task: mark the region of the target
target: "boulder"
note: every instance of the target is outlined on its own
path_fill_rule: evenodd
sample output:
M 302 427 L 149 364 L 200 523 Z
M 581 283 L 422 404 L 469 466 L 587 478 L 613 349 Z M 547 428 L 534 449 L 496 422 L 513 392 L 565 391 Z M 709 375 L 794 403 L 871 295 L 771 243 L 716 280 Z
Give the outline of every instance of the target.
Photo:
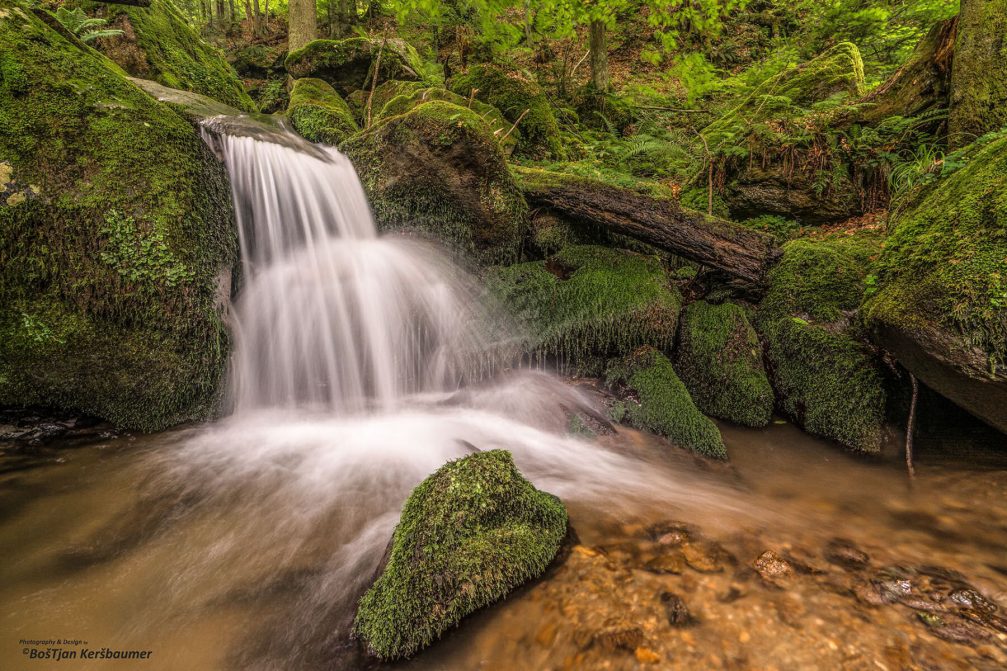
M 320 79 L 304 78 L 296 80 L 290 94 L 287 116 L 294 128 L 301 136 L 310 141 L 336 146 L 359 130 L 349 106 L 330 85 Z
M 511 176 L 504 156 L 487 123 L 474 111 L 446 101 L 430 101 L 417 106 L 406 113 L 384 119 L 368 130 L 347 140 L 341 148 L 355 165 L 371 203 L 378 226 L 384 230 L 408 230 L 426 233 L 485 264 L 516 261 L 527 224 L 527 207 Z
M 140 90 L 108 59 L 53 28 L 19 0 L 0 8 L 0 43 L 9 46 L 0 57 L 0 405 L 36 405 L 60 408 L 105 418 L 122 427 L 151 431 L 209 416 L 214 410 L 230 344 L 224 318 L 237 251 L 236 228 L 226 174 L 190 124 L 177 113 Z
M 381 52 L 379 83 L 389 80 L 408 81 L 423 81 L 423 68 L 421 59 L 414 48 L 403 40 L 393 38 L 386 41 L 364 37 L 353 37 L 339 40 L 320 39 L 312 41 L 303 47 L 288 54 L 284 64 L 288 73 L 295 78 L 309 77 L 322 79 L 332 85 L 341 95 L 346 96 L 356 90 L 370 90 L 374 77 L 373 66 Z
M 406 502 L 391 541 L 387 562 L 376 581 L 361 598 L 354 621 L 353 630 L 371 654 L 386 661 L 414 655 L 459 623 L 466 615 L 506 597 L 513 589 L 542 574 L 557 554 L 567 530 L 567 512 L 558 498 L 536 489 L 516 468 L 509 452 L 495 450 L 477 453 L 445 465 L 415 488 Z

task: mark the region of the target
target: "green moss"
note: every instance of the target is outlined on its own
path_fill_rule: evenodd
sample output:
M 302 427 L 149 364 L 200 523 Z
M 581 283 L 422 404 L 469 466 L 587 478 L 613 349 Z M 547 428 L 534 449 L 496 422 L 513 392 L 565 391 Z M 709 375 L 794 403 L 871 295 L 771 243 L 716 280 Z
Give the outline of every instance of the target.
M 378 579 L 360 600 L 354 623 L 354 632 L 375 656 L 388 660 L 411 656 L 426 647 L 469 614 L 503 598 L 516 587 L 542 574 L 557 553 L 567 528 L 567 511 L 555 496 L 536 490 L 517 470 L 508 451 L 497 450 L 479 453 L 446 464 L 416 487 L 407 500 L 394 533 L 388 562 Z
M 220 51 L 206 43 L 190 25 L 186 17 L 172 0 L 153 0 L 149 8 L 115 5 L 110 27 L 117 27 L 125 22 L 129 23 L 127 35 L 99 42 L 103 51 L 133 76 L 154 80 L 169 87 L 198 93 L 245 111 L 255 111 L 255 106 L 233 68 L 228 64 Z
M 682 299 L 676 287 L 670 284 L 659 259 L 618 250 L 591 246 L 567 247 L 544 261 L 531 262 L 495 269 L 487 279 L 490 290 L 504 302 L 526 332 L 524 348 L 539 360 L 554 358 L 564 367 L 582 367 L 591 363 L 594 358 L 625 354 L 646 343 L 668 349 L 672 346 Z
M 883 437 L 887 395 L 880 359 L 868 346 L 856 311 L 862 299 L 872 260 L 880 248 L 880 236 L 870 232 L 849 236 L 836 236 L 820 240 L 798 239 L 785 245 L 783 259 L 769 274 L 769 288 L 757 314 L 757 325 L 767 344 L 766 352 L 770 367 L 770 376 L 782 410 L 810 432 L 835 440 L 852 449 L 867 452 L 878 452 Z
M 1001 0 L 963 0 L 959 14 L 952 66 L 950 112 L 948 120 L 948 141 L 951 148 L 963 147 L 988 132 L 996 131 L 1007 125 L 1007 42 L 1002 38 L 1007 31 L 1007 5 Z
M 356 166 L 371 202 L 377 223 L 383 229 L 420 231 L 429 234 L 485 264 L 512 262 L 517 256 L 527 223 L 527 207 L 513 180 L 499 145 L 485 121 L 475 111 L 444 101 L 435 100 L 418 105 L 404 114 L 384 119 L 367 131 L 352 138 L 341 147 Z
M 650 346 L 641 348 L 611 366 L 605 375 L 608 385 L 624 387 L 631 397 L 626 404 L 626 413 L 631 424 L 638 428 L 665 436 L 678 445 L 710 458 L 727 459 L 727 453 L 719 431 L 712 421 L 701 413 L 694 403 L 686 387 L 677 375 L 670 361 L 656 349 Z
M 420 57 L 412 46 L 400 39 L 390 39 L 386 41 L 364 37 L 355 37 L 339 40 L 315 40 L 288 55 L 284 65 L 291 76 L 297 78 L 313 77 L 325 80 L 344 95 L 363 89 L 369 90 L 375 77 L 372 68 L 381 52 L 381 71 L 378 76 L 378 83 L 390 80 L 405 81 L 422 81 L 424 68 Z
M 700 301 L 689 305 L 682 314 L 675 366 L 696 404 L 705 414 L 741 424 L 757 427 L 766 426 L 771 418 L 774 402 L 773 392 L 762 364 L 762 348 L 757 335 L 748 320 L 745 310 L 732 302 L 715 305 Z
M 476 97 L 499 110 L 509 122 L 514 123 L 521 119 L 518 127 L 521 132 L 521 139 L 516 152 L 530 158 L 543 158 L 547 157 L 562 158 L 564 154 L 559 128 L 550 103 L 541 89 L 531 76 L 525 73 L 509 71 L 496 65 L 483 64 L 471 67 L 467 72 L 454 78 L 451 83 L 451 90 L 467 99 L 471 96 L 473 89 L 477 89 Z
M 220 276 L 227 277 L 237 254 L 231 198 L 223 169 L 185 119 L 129 83 L 115 65 L 96 52 L 66 39 L 17 2 L 0 19 L 0 42 L 11 46 L 4 54 L 5 72 L 19 71 L 33 83 L 27 90 L 5 76 L 0 82 L 0 165 L 8 166 L 0 206 L 0 405 L 53 405 L 104 417 L 123 427 L 154 430 L 212 413 L 228 350 L 228 335 L 219 310 Z M 24 196 L 11 204 L 10 193 Z
M 332 145 L 337 145 L 359 130 L 349 107 L 332 87 L 320 79 L 304 78 L 295 81 L 291 91 L 287 115 L 295 129 L 307 140 Z

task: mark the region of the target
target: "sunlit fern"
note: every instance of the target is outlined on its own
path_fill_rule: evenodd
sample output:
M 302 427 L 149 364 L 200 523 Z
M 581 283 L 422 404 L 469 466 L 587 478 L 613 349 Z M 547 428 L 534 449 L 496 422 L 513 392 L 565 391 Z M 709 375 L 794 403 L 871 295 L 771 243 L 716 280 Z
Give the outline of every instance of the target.
M 122 35 L 124 30 L 103 28 L 107 23 L 107 19 L 88 17 L 80 7 L 70 10 L 62 6 L 56 10 L 56 18 L 65 28 L 83 42 L 88 43 L 100 38 L 112 37 Z

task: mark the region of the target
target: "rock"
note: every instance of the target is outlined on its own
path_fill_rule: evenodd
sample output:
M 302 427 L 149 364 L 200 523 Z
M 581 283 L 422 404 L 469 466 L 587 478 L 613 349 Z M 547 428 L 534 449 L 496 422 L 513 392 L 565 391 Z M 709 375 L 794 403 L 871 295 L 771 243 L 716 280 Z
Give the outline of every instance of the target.
M 660 594 L 660 600 L 665 610 L 669 624 L 676 627 L 686 626 L 692 622 L 692 617 L 685 603 L 681 597 L 672 592 L 665 591 Z
M 347 140 L 341 148 L 354 163 L 371 203 L 378 226 L 384 230 L 414 230 L 430 235 L 485 264 L 512 262 L 517 258 L 527 221 L 527 206 L 512 179 L 504 156 L 486 123 L 472 110 L 445 101 L 431 101 L 415 107 L 407 113 L 385 119 L 370 129 Z
M 702 573 L 717 573 L 723 571 L 725 564 L 732 559 L 729 554 L 717 543 L 709 541 L 694 541 L 683 544 L 681 548 L 687 563 L 693 569 Z
M 481 64 L 470 67 L 467 72 L 452 79 L 451 90 L 467 99 L 475 92 L 475 97 L 499 110 L 511 124 L 517 123 L 521 136 L 516 152 L 520 155 L 532 158 L 562 158 L 564 154 L 559 127 L 548 99 L 531 74 L 524 72 L 510 71 L 500 66 L 491 64 Z
M 623 388 L 630 398 L 627 402 L 628 420 L 638 428 L 665 436 L 674 443 L 704 456 L 719 459 L 727 459 L 727 453 L 719 431 L 714 423 L 697 409 L 685 386 L 678 377 L 668 359 L 653 347 L 645 346 L 611 365 L 605 377 L 610 386 Z M 693 548 L 692 543 L 683 546 L 688 564 L 693 565 L 694 560 L 686 548 Z
M 658 258 L 594 246 L 567 247 L 544 261 L 529 262 L 493 270 L 487 278 L 488 287 L 507 307 L 527 335 L 523 348 L 538 360 L 555 359 L 562 368 L 600 374 L 602 359 L 625 354 L 646 343 L 669 350 L 673 342 L 682 299 L 676 287 L 670 284 Z
M 858 571 L 864 569 L 869 565 L 870 559 L 867 554 L 855 546 L 852 542 L 839 538 L 830 540 L 826 547 L 824 555 L 827 561 L 831 563 L 852 571 Z
M 777 164 L 762 165 L 756 163 L 745 166 L 732 174 L 725 184 L 722 195 L 732 219 L 741 220 L 766 214 L 783 216 L 808 225 L 818 225 L 839 222 L 864 213 L 862 198 L 857 186 L 845 172 L 836 173 L 824 191 L 820 189 L 820 176 L 817 169 L 802 169 L 794 170 L 792 166 Z
M 794 567 L 785 559 L 770 549 L 760 555 L 753 563 L 752 565 L 764 582 L 772 586 L 779 586 L 780 582 L 786 580 L 794 575 Z
M 223 317 L 229 297 L 231 271 L 237 256 L 236 226 L 225 171 L 186 120 L 133 85 L 104 57 L 62 36 L 19 1 L 6 5 L 0 24 L 0 43 L 5 44 L 0 85 L 0 324 L 0 405 L 57 407 L 104 418 L 121 427 L 153 431 L 214 413 L 230 341 Z
M 350 108 L 334 89 L 321 79 L 304 78 L 296 80 L 290 94 L 287 115 L 295 130 L 303 137 L 312 142 L 336 146 L 359 130 Z
M 894 215 L 889 236 L 878 262 L 877 291 L 864 305 L 865 318 L 874 340 L 927 386 L 1000 431 L 1007 431 L 1007 242 L 1003 232 L 1007 224 L 1007 134 L 994 134 L 946 159 L 941 178 L 917 194 Z
M 856 317 L 873 256 L 879 252 L 880 238 L 872 232 L 862 232 L 852 236 L 832 237 L 818 240 L 800 239 L 785 244 L 783 260 L 770 273 L 768 290 L 756 313 L 756 326 L 767 343 L 766 351 L 770 376 L 781 409 L 807 431 L 836 441 L 854 450 L 871 453 L 879 453 L 884 439 L 887 396 L 886 380 L 879 354 L 870 349 Z
M 657 653 L 649 648 L 641 646 L 636 648 L 634 653 L 637 661 L 643 664 L 655 664 L 661 661 L 661 656 Z
M 762 351 L 757 334 L 749 322 L 745 310 L 732 302 L 715 305 L 700 301 L 688 306 L 682 313 L 678 347 L 676 351 L 675 368 L 699 409 L 705 414 L 748 426 L 759 427 L 768 425 L 773 411 L 774 395 L 762 363 Z
M 682 574 L 685 570 L 688 564 L 683 552 L 679 550 L 672 550 L 661 554 L 648 561 L 644 566 L 645 570 L 658 574 Z
M 133 7 L 115 4 L 109 6 L 110 18 L 109 28 L 124 30 L 124 35 L 95 41 L 97 48 L 132 76 L 156 81 L 167 87 L 198 93 L 244 111 L 255 111 L 255 106 L 234 70 L 225 59 L 223 53 L 203 41 L 173 0 L 151 0 L 150 7 Z
M 591 644 L 595 645 L 608 652 L 613 652 L 620 649 L 633 652 L 644 642 L 644 635 L 641 627 L 629 624 L 621 623 L 607 626 L 593 633 L 591 637 Z
M 341 95 L 346 96 L 356 90 L 370 90 L 374 77 L 373 67 L 381 52 L 379 83 L 389 80 L 410 81 L 423 81 L 422 61 L 414 48 L 402 39 L 392 38 L 386 41 L 364 37 L 353 37 L 340 40 L 321 39 L 312 41 L 300 49 L 290 53 L 285 60 L 285 66 L 289 74 L 295 78 L 311 77 L 321 79 L 332 85 Z
M 375 582 L 360 600 L 353 627 L 371 654 L 385 660 L 408 657 L 423 649 L 473 611 L 500 600 L 518 586 L 542 574 L 558 552 L 567 528 L 567 513 L 562 503 L 551 495 L 535 489 L 516 469 L 508 452 L 496 450 L 477 453 L 445 465 L 415 488 L 404 505 L 401 519 L 393 535 L 388 562 Z

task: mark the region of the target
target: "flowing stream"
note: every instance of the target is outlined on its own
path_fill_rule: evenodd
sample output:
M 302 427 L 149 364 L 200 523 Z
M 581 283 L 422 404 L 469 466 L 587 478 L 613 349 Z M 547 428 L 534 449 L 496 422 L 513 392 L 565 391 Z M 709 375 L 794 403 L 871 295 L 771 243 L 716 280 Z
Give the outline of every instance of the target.
M 501 606 L 486 610 L 406 667 L 435 669 L 638 668 L 641 647 L 660 657 L 662 668 L 771 668 L 812 668 L 855 659 L 848 668 L 899 668 L 899 654 L 960 668 L 955 659 L 1007 661 L 995 634 L 963 657 L 955 643 L 933 636 L 894 606 L 858 619 L 854 585 L 824 590 L 801 582 L 773 592 L 746 568 L 767 547 L 806 557 L 806 565 L 830 566 L 819 555 L 837 534 L 869 550 L 873 565 L 942 563 L 955 567 L 993 599 L 1004 591 L 1007 481 L 996 471 L 921 470 L 921 484 L 909 490 L 895 465 L 856 460 L 783 424 L 761 432 L 723 427 L 734 467 L 710 467 L 656 439 L 623 429 L 589 440 L 568 433 L 570 412 L 601 413 L 600 393 L 542 372 L 507 370 L 513 333 L 481 293 L 478 281 L 435 248 L 419 241 L 378 235 L 352 164 L 335 150 L 309 146 L 279 131 L 268 137 L 217 131 L 205 135 L 230 172 L 240 229 L 243 280 L 232 310 L 236 340 L 229 392 L 232 414 L 217 422 L 151 436 L 114 438 L 74 450 L 43 451 L 32 463 L 6 462 L 0 474 L 0 545 L 6 548 L 0 572 L 0 668 L 54 668 L 26 663 L 17 639 L 83 638 L 93 645 L 154 651 L 137 669 L 348 669 L 369 667 L 347 635 L 356 600 L 371 580 L 409 490 L 445 462 L 481 449 L 507 448 L 529 480 L 565 501 L 581 542 L 563 565 Z M 694 525 L 680 570 L 655 570 L 656 523 Z M 683 595 L 695 615 L 683 629 L 663 615 L 671 588 Z M 625 625 L 640 628 L 642 639 L 608 645 L 598 632 Z M 73 669 L 127 668 L 119 663 L 75 660 Z

